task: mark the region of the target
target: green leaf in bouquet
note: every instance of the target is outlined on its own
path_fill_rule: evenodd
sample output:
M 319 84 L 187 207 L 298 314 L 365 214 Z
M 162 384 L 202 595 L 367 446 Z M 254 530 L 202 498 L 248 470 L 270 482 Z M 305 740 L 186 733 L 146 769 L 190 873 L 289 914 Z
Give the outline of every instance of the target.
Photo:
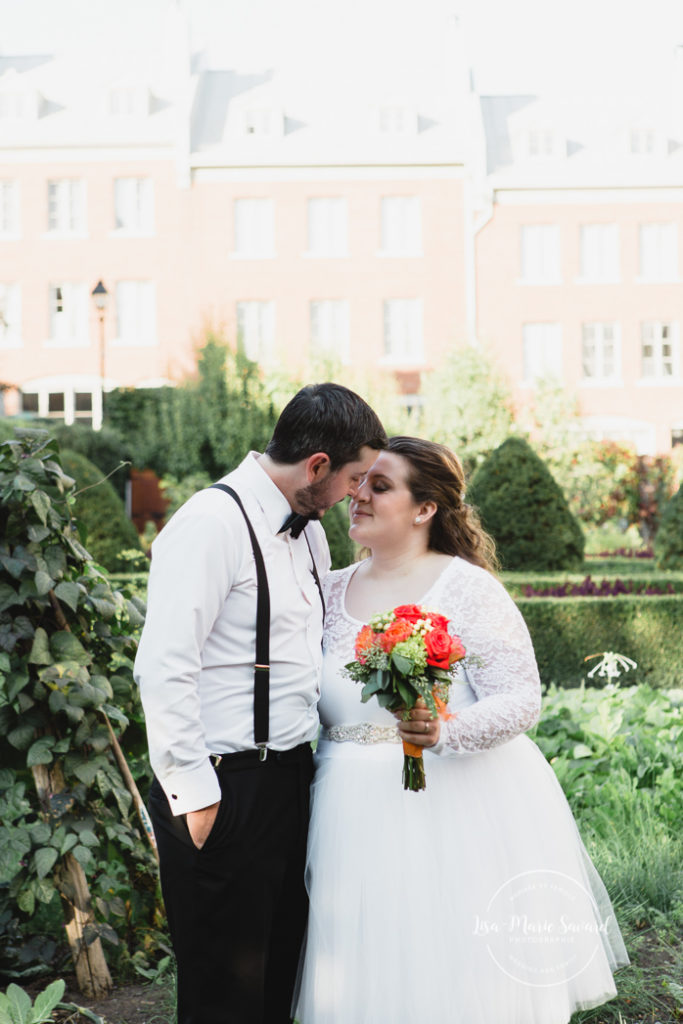
M 392 711 L 398 709 L 401 705 L 401 699 L 399 695 L 393 693 L 389 693 L 385 691 L 381 691 L 376 694 L 377 703 L 382 707 Z
M 453 676 L 448 672 L 439 668 L 430 666 L 429 669 L 432 676 L 436 681 L 448 684 L 453 682 Z M 463 679 L 458 681 L 464 681 Z
M 410 675 L 413 667 L 413 662 L 404 656 L 394 651 L 391 656 L 391 663 L 400 674 L 404 676 Z
M 415 691 L 412 687 L 408 685 L 401 678 L 397 678 L 396 681 L 397 688 L 402 701 L 406 708 L 409 709 L 413 707 L 417 699 Z
M 368 681 L 363 688 L 361 695 L 361 702 L 366 703 L 371 697 L 379 692 L 384 688 L 383 685 L 382 674 L 381 670 L 373 670 Z

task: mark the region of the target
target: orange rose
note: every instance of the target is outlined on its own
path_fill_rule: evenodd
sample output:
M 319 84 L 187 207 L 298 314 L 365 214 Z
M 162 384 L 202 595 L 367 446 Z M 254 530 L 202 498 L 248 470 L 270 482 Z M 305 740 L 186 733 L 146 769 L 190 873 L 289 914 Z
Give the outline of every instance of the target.
M 464 658 L 466 653 L 465 649 L 459 637 L 451 637 L 451 652 L 449 656 L 449 663 L 452 664 Z
M 375 640 L 376 635 L 369 625 L 364 625 L 358 634 L 355 643 L 355 649 L 356 660 L 362 665 L 366 664 L 367 655 Z
M 413 627 L 411 623 L 402 619 L 397 619 L 389 626 L 385 632 L 379 635 L 379 641 L 384 651 L 390 653 L 397 644 L 409 638 L 413 632 Z

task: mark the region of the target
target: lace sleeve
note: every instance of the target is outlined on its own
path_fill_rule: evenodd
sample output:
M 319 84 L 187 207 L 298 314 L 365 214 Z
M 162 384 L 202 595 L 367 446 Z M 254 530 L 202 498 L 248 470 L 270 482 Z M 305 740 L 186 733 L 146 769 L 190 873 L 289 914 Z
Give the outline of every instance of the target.
M 461 637 L 468 655 L 474 656 L 474 661 L 467 664 L 467 675 L 478 702 L 457 712 L 455 717 L 442 725 L 443 753 L 470 753 L 498 746 L 531 728 L 539 718 L 541 702 L 540 680 L 530 637 L 521 614 L 501 583 L 488 573 L 458 560 L 462 571 L 449 575 L 442 592 L 443 607 L 439 609 L 450 617 L 453 631 Z

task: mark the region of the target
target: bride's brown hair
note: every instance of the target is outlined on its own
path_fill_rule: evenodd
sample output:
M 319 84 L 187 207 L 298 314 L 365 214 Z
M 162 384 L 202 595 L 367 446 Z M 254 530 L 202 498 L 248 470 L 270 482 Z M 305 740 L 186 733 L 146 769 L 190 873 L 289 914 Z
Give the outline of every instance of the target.
M 430 522 L 429 549 L 450 555 L 456 555 L 495 574 L 498 567 L 494 541 L 484 530 L 474 509 L 464 502 L 465 480 L 461 463 L 455 454 L 442 444 L 408 436 L 394 436 L 389 439 L 387 450 L 405 458 L 409 464 L 408 485 L 415 502 L 433 501 L 438 507 Z

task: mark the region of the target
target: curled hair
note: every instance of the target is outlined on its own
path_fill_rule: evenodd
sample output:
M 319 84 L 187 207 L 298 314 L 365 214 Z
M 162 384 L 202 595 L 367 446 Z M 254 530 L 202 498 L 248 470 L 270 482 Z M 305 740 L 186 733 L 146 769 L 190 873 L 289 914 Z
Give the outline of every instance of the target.
M 319 452 L 324 452 L 330 457 L 330 469 L 333 473 L 347 463 L 359 460 L 362 447 L 380 450 L 386 446 L 387 436 L 377 415 L 362 398 L 344 386 L 332 382 L 305 386 L 290 400 L 281 413 L 265 452 L 276 462 L 290 465 Z
M 394 436 L 388 440 L 387 450 L 405 458 L 409 464 L 408 485 L 413 498 L 418 503 L 432 500 L 438 508 L 430 521 L 429 549 L 461 558 L 494 573 L 498 567 L 494 541 L 484 530 L 474 509 L 464 502 L 465 482 L 462 466 L 456 455 L 444 445 L 426 440 L 404 436 Z

